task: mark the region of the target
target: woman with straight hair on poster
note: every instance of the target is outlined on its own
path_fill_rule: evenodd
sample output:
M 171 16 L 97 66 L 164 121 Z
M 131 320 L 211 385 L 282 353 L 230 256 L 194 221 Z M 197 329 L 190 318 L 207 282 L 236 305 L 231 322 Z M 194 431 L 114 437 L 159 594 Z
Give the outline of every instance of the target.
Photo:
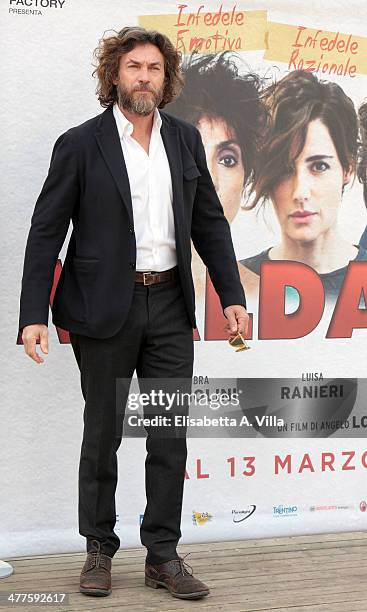
M 346 240 L 338 227 L 338 215 L 345 186 L 352 181 L 356 170 L 358 147 L 358 124 L 357 115 L 352 101 L 337 83 L 319 80 L 314 74 L 303 71 L 293 71 L 265 91 L 269 114 L 268 123 L 264 131 L 257 164 L 257 170 L 253 186 L 254 198 L 246 208 L 253 209 L 271 201 L 281 230 L 280 243 L 242 261 L 241 276 L 248 298 L 258 296 L 260 268 L 262 262 L 272 260 L 287 260 L 305 263 L 317 272 L 323 284 L 326 300 L 336 300 L 350 261 L 367 260 L 367 251 L 361 246 L 357 246 Z M 298 300 L 298 293 L 290 288 L 287 299 Z

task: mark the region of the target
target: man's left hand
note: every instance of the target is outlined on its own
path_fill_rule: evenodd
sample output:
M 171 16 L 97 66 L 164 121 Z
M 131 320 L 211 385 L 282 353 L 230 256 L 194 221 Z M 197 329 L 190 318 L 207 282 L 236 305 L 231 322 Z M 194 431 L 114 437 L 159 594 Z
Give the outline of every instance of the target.
M 229 336 L 229 338 L 239 333 L 246 335 L 248 330 L 249 320 L 249 316 L 245 308 L 241 305 L 232 305 L 224 308 L 224 313 L 228 321 L 225 329 Z

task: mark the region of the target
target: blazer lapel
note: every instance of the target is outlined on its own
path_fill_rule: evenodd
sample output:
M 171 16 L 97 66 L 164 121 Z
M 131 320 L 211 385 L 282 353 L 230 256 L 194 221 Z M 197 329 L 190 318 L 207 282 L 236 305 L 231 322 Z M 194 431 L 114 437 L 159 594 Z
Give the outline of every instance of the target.
M 184 208 L 182 182 L 183 171 L 181 150 L 178 129 L 170 124 L 167 117 L 161 113 L 162 121 L 161 133 L 167 156 L 170 168 L 172 184 L 173 200 L 173 210 L 176 223 L 176 241 L 177 239 L 177 233 L 182 226 L 184 219 Z
M 130 187 L 127 170 L 123 154 L 116 124 L 113 114 L 112 105 L 103 112 L 95 134 L 96 139 L 106 163 L 116 183 L 123 201 L 125 205 L 132 225 L 133 225 L 133 213 Z
M 115 181 L 129 216 L 132 226 L 133 224 L 133 212 L 130 188 L 127 170 L 123 154 L 116 124 L 113 114 L 111 105 L 101 114 L 100 119 L 95 135 L 96 139 L 106 163 Z M 181 150 L 178 129 L 170 124 L 168 117 L 161 112 L 162 120 L 161 135 L 166 151 L 171 173 L 173 197 L 173 209 L 177 233 L 184 220 L 183 211 L 183 202 L 182 179 L 183 170 Z

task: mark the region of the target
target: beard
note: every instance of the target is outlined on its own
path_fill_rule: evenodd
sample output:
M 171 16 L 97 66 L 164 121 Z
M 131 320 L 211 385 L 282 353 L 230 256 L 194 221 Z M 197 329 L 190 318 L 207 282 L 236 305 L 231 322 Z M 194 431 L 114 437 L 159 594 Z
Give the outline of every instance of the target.
M 157 90 L 149 85 L 142 85 L 131 90 L 120 84 L 117 84 L 117 97 L 118 105 L 128 111 L 134 113 L 145 116 L 149 115 L 161 102 L 163 98 L 163 87 Z M 142 93 L 139 96 L 139 92 L 145 92 L 149 91 L 151 95 Z

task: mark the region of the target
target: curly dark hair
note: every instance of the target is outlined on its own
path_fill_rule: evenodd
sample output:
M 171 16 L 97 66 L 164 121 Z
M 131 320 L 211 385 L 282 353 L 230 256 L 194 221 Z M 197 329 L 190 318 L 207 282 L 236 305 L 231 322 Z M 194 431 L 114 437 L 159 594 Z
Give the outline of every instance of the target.
M 149 43 L 155 45 L 163 55 L 165 63 L 165 82 L 163 96 L 159 108 L 163 108 L 179 94 L 183 85 L 183 81 L 180 67 L 181 55 L 174 47 L 168 37 L 154 30 L 149 30 L 136 26 L 123 28 L 113 36 L 100 39 L 98 47 L 94 51 L 93 55 L 96 62 L 92 76 L 97 75 L 98 81 L 96 93 L 102 107 L 107 107 L 117 101 L 117 88 L 113 81 L 118 77 L 119 63 L 121 56 L 127 53 L 137 46 Z
M 256 196 L 247 208 L 252 210 L 260 201 L 264 202 L 271 198 L 271 193 L 284 176 L 293 170 L 295 161 L 304 147 L 309 123 L 316 119 L 320 119 L 328 129 L 343 169 L 347 172 L 356 168 L 359 143 L 358 138 L 358 123 L 356 111 L 353 103 L 340 86 L 335 83 L 318 79 L 314 74 L 301 70 L 296 70 L 289 73 L 278 82 L 268 87 L 265 93 L 265 99 L 269 110 L 268 121 L 263 137 L 257 164 L 260 171 L 251 189 Z
M 260 96 L 261 84 L 259 76 L 250 72 L 243 75 L 239 75 L 237 64 L 237 56 L 229 51 L 201 56 L 196 51 L 184 60 L 182 67 L 185 83 L 181 96 L 166 108 L 168 112 L 196 126 L 203 116 L 223 119 L 234 131 L 241 151 L 245 174 L 244 186 L 254 179 L 257 147 L 265 121 L 265 108 Z

